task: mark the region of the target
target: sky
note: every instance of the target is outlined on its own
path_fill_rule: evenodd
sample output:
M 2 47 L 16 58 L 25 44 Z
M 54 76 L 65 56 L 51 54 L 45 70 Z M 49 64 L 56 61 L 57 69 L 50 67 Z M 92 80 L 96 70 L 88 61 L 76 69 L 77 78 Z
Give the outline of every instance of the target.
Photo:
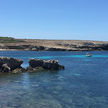
M 21 38 L 30 39 L 28 38 L 37 39 L 62 39 L 73 40 L 71 39 L 78 40 L 97 40 L 108 41 L 108 0 L 0 0 L 0 36 L 9 36 L 17 38 Z

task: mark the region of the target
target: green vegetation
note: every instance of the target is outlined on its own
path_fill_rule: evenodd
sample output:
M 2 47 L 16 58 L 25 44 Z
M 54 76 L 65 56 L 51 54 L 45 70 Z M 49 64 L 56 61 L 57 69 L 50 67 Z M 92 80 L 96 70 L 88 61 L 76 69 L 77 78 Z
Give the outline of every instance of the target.
M 13 43 L 20 42 L 24 42 L 24 40 L 12 38 L 13 37 L 0 37 L 0 43 Z

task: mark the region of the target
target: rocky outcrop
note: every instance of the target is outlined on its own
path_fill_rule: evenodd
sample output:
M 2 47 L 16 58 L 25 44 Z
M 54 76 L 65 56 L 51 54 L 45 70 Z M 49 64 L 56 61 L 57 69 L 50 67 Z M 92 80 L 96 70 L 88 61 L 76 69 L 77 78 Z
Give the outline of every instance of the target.
M 20 50 L 24 50 L 37 51 L 45 50 L 45 47 L 44 46 L 40 46 L 28 45 L 17 45 L 19 46 L 15 45 L 8 45 L 4 48 L 7 49 Z M 2 46 L 1 48 L 3 48 Z
M 64 69 L 64 66 L 60 65 L 58 62 L 58 60 L 50 60 L 36 59 L 30 59 L 29 62 L 29 68 L 28 66 L 26 70 L 29 71 L 43 70 L 46 70 L 44 69 L 49 70 L 55 70 Z
M 21 65 L 23 62 L 23 60 L 21 60 L 14 58 L 4 57 L 0 57 L 0 72 L 11 72 L 15 73 L 19 72 L 16 70 L 20 70 L 21 73 L 23 71 L 25 70 L 21 67 Z
M 58 62 L 58 60 L 50 60 L 36 59 L 30 59 L 29 62 L 29 67 L 28 67 L 25 69 L 21 67 L 21 66 L 23 62 L 23 60 L 18 59 L 14 58 L 4 57 L 0 57 L 0 73 L 10 73 L 8 72 L 13 73 L 17 73 L 24 72 L 29 71 L 27 72 L 37 71 L 46 70 L 44 69 L 49 70 L 55 70 L 64 69 L 64 66 L 60 65 Z

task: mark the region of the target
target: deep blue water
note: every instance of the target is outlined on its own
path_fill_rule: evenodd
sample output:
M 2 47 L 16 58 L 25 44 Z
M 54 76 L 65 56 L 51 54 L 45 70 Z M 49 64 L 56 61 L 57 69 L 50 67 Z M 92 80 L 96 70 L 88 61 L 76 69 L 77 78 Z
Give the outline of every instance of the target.
M 10 74 L 0 75 L 0 108 L 108 108 L 108 52 L 106 51 L 99 51 L 89 52 L 94 55 L 92 56 L 94 57 L 85 57 L 86 52 L 67 52 L 63 51 L 59 52 L 54 51 L 52 52 L 47 52 L 41 51 L 43 52 L 27 51 L 0 51 L 0 56 L 4 56 L 11 57 L 19 58 L 24 60 L 24 64 L 21 66 L 25 67 L 28 66 L 28 59 L 31 58 L 55 59 L 58 59 L 60 64 L 64 65 L 65 66 L 65 70 L 53 71 L 49 71 L 29 73 L 15 74 Z

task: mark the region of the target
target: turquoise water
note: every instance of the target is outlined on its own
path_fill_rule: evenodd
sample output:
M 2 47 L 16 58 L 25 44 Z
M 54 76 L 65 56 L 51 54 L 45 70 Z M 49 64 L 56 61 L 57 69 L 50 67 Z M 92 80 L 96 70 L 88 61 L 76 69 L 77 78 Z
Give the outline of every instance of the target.
M 65 70 L 53 71 L 49 71 L 29 73 L 15 74 L 10 74 L 0 75 L 0 108 L 108 108 L 108 83 L 107 85 L 108 79 L 108 52 L 106 51 L 97 51 L 89 52 L 94 56 L 90 57 L 85 56 L 86 52 L 67 52 L 63 51 L 59 52 L 53 51 L 55 52 L 47 52 L 41 51 L 43 52 L 23 51 L 0 51 L 0 56 L 5 56 L 18 58 L 24 60 L 24 64 L 21 66 L 25 67 L 28 66 L 28 59 L 31 58 L 53 59 L 58 59 L 60 63 L 61 64 L 65 66 Z
M 61 57 L 59 58 L 66 57 L 64 58 L 68 57 L 71 58 L 69 57 L 76 58 L 86 58 L 86 56 L 84 55 L 70 55 L 68 56 L 45 56 L 39 57 L 35 57 L 33 58 L 45 59 L 49 59 L 56 58 Z M 92 58 L 98 58 L 103 57 L 107 58 L 108 56 L 108 55 L 92 55 Z

